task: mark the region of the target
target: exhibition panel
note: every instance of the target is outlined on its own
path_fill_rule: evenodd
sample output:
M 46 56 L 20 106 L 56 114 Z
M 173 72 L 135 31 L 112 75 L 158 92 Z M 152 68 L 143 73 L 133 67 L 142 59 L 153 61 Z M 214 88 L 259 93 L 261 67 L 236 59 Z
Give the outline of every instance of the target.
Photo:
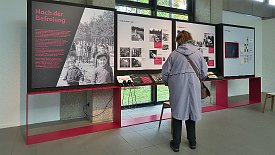
M 117 39 L 118 44 L 117 49 L 118 53 L 117 58 L 118 70 L 160 70 L 162 67 L 162 65 L 168 57 L 172 50 L 172 20 L 159 19 L 150 17 L 129 15 L 123 14 L 118 14 L 117 21 Z
M 216 68 L 216 36 L 215 25 L 206 24 L 198 23 L 192 23 L 180 21 L 176 21 L 176 26 L 175 37 L 177 33 L 184 30 L 190 32 L 193 38 L 193 44 L 195 44 L 203 55 L 208 65 L 208 68 Z
M 80 5 L 73 5 L 69 3 L 59 3 L 36 1 L 30 1 L 28 4 L 28 85 L 28 92 L 32 91 L 67 89 L 74 87 L 82 88 L 85 86 L 110 84 L 114 83 L 114 67 L 115 63 L 114 58 L 114 39 L 115 15 L 114 10 L 103 8 L 92 8 Z
M 219 52 L 223 51 L 224 52 L 218 54 L 217 62 L 218 61 L 220 62 L 218 67 L 224 77 L 228 77 L 249 76 L 255 76 L 255 28 L 232 25 L 223 24 L 218 26 L 219 47 L 218 50 Z
M 26 96 L 26 124 L 25 128 L 26 138 L 26 143 L 31 144 L 64 138 L 121 127 L 121 95 L 120 87 L 114 86 L 115 70 L 116 64 L 115 60 L 116 40 L 115 36 L 116 18 L 115 10 L 107 8 L 75 4 L 63 2 L 58 2 L 34 0 L 28 0 L 28 54 L 28 88 Z M 111 120 L 104 122 L 97 122 L 93 119 L 95 110 L 93 105 L 85 102 L 85 106 L 81 107 L 81 112 L 87 116 L 93 118 L 73 118 L 69 120 L 65 122 L 74 122 L 65 124 L 63 119 L 52 122 L 51 121 L 38 123 L 33 123 L 32 117 L 36 116 L 29 110 L 34 110 L 29 104 L 29 99 L 35 96 L 39 99 L 39 95 L 69 93 L 83 92 L 94 91 L 95 94 L 97 90 L 110 90 L 111 94 L 110 101 L 105 105 L 107 106 L 112 102 L 111 108 L 107 110 L 110 114 Z M 106 108 L 99 112 L 95 112 L 100 114 L 106 112 Z M 72 107 L 77 107 L 78 102 Z M 87 105 L 91 106 L 88 110 Z M 62 98 L 60 98 L 60 107 Z

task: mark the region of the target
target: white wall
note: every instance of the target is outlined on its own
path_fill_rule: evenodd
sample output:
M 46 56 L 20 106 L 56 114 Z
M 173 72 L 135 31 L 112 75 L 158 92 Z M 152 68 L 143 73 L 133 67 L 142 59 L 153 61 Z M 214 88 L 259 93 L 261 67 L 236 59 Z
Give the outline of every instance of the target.
M 275 63 L 275 19 L 273 18 L 274 19 L 264 20 L 263 21 L 263 68 L 262 72 L 263 76 L 262 82 L 263 88 L 263 92 L 275 92 L 275 67 L 274 69 Z
M 255 27 L 255 75 L 258 76 L 262 77 L 262 49 L 263 45 L 262 40 L 263 33 L 262 32 L 262 18 L 248 15 L 225 11 L 223 11 L 223 23 L 229 24 L 240 25 L 244 26 Z M 228 85 L 229 89 L 229 96 L 248 94 L 248 88 L 249 88 L 248 84 L 248 80 L 240 80 L 234 81 L 230 80 Z
M 26 45 L 23 44 L 26 43 L 26 6 L 25 1 L 16 0 L 18 2 L 10 1 L 6 1 L 0 5 L 0 47 L 1 47 L 0 51 L 1 55 L 0 60 L 0 74 L 1 72 L 0 81 L 0 87 L 1 85 L 0 94 L 0 128 L 18 125 L 20 116 L 20 72 L 20 52 L 26 52 Z
M 27 37 L 27 4 L 25 0 L 15 0 L 11 1 L 5 1 L 1 2 L 0 11 L 0 51 L 1 55 L 0 60 L 0 74 L 1 72 L 0 81 L 0 128 L 4 128 L 13 126 L 17 126 L 24 123 L 25 119 L 24 111 L 26 98 L 25 99 L 26 89 L 26 69 Z M 40 120 L 37 119 L 33 121 L 42 121 L 48 118 L 48 116 L 50 120 L 58 119 L 59 113 L 56 111 L 52 111 L 52 109 L 43 109 L 44 113 L 41 113 L 39 110 L 41 106 L 36 108 L 31 105 L 41 104 L 45 107 L 50 106 L 58 109 L 59 105 L 56 104 L 60 102 L 59 101 L 58 95 L 54 97 L 47 97 L 39 99 L 35 99 L 36 97 L 30 99 L 30 109 L 37 109 L 34 111 L 30 111 L 32 115 L 40 116 L 36 118 L 44 118 Z M 33 104 L 38 100 L 40 103 Z M 54 106 L 49 104 L 53 104 L 54 102 Z M 21 107 L 21 113 L 19 112 Z M 47 113 L 47 115 L 43 114 Z

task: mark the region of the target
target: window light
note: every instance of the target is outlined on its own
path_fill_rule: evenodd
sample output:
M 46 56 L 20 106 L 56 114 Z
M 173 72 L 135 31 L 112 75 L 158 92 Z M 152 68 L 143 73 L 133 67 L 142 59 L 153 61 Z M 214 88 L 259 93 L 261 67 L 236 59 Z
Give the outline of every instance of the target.
M 264 2 L 264 0 L 254 0 L 260 2 Z
M 269 4 L 271 5 L 275 5 L 275 0 L 269 0 Z

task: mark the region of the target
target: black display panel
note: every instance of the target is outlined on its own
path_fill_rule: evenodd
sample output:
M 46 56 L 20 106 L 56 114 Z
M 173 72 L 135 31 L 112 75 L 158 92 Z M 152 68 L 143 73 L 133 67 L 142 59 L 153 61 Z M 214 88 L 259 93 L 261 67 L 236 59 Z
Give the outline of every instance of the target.
M 78 88 L 82 88 L 94 86 L 113 85 L 114 81 L 115 53 L 115 18 L 116 18 L 114 10 L 105 8 L 74 4 L 62 2 L 49 2 L 33 0 L 29 0 L 28 3 L 28 92 L 36 91 L 53 90 Z

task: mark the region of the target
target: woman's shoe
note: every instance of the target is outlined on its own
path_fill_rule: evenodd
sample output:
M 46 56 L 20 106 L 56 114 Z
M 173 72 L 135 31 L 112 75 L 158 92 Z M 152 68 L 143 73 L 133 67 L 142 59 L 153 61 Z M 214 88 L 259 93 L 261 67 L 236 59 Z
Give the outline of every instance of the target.
M 175 152 L 179 152 L 179 146 L 175 146 L 175 145 L 171 139 L 170 144 L 170 148 Z
M 196 145 L 190 145 L 188 146 L 192 149 L 196 149 Z
M 196 149 L 196 141 L 194 142 L 189 141 L 189 147 L 192 149 Z

